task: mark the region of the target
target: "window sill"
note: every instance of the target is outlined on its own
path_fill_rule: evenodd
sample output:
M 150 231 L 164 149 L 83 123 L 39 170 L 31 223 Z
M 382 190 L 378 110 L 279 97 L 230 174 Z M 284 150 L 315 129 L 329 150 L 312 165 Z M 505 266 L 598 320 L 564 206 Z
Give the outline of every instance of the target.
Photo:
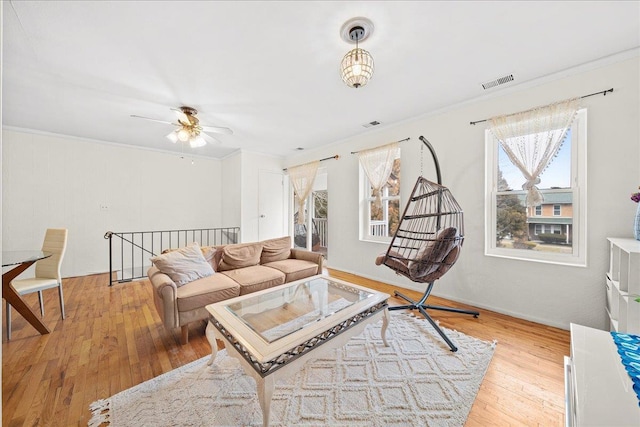
M 526 250 L 508 249 L 508 252 L 500 251 L 493 249 L 490 251 L 485 251 L 485 256 L 532 262 L 551 264 L 575 267 L 587 267 L 586 260 L 573 255 L 559 256 L 556 254 L 547 254 L 538 252 L 539 255 L 535 256 L 531 256 L 531 251 Z
M 362 242 L 372 243 L 383 244 L 388 246 L 391 242 L 392 238 L 391 237 L 385 238 L 376 239 L 374 238 L 368 237 L 366 238 L 360 238 L 359 240 Z

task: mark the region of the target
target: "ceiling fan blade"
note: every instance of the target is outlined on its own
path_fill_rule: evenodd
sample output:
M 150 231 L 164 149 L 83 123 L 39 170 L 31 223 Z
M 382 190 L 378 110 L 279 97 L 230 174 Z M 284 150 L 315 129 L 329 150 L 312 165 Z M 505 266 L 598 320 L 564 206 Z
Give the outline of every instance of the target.
M 189 119 L 189 118 L 182 110 L 173 108 L 170 110 L 173 110 L 176 114 L 178 118 L 178 121 L 184 124 L 190 124 L 191 122 Z
M 166 121 L 150 118 L 137 115 L 131 115 L 130 117 L 143 119 L 160 123 L 167 124 L 172 124 L 174 123 Z
M 203 132 L 201 132 L 200 135 L 201 136 L 207 141 L 211 143 L 220 144 L 221 144 L 221 141 Z
M 202 129 L 206 131 L 223 134 L 232 135 L 233 131 L 229 128 L 225 127 L 220 127 L 204 125 L 201 124 Z

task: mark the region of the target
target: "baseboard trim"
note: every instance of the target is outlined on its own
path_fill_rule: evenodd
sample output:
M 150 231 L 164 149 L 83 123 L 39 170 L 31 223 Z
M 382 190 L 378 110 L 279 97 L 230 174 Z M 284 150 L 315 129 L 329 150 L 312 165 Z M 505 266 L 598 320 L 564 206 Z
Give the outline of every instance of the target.
M 569 330 L 570 325 L 557 322 L 551 322 L 546 319 L 543 319 L 499 307 L 493 306 L 462 298 L 454 297 L 450 295 L 435 291 L 438 287 L 434 287 L 432 295 L 452 301 L 505 315 L 543 325 L 553 327 L 564 330 Z M 424 287 L 421 287 L 417 284 L 412 283 L 413 286 L 398 282 L 385 280 L 378 277 L 344 269 L 328 267 L 329 269 L 362 277 L 367 279 L 384 283 L 401 288 L 407 289 L 418 292 L 424 292 Z

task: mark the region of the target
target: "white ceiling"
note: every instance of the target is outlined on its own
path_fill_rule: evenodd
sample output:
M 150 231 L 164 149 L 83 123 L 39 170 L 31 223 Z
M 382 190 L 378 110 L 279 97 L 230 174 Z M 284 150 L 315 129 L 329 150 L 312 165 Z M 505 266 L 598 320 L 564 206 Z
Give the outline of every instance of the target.
M 5 1 L 3 24 L 3 126 L 30 129 L 91 139 L 180 152 L 182 146 L 172 144 L 164 137 L 174 127 L 129 117 L 134 114 L 173 122 L 175 115 L 170 109 L 184 104 L 197 108 L 202 124 L 231 127 L 235 134 L 217 136 L 222 143 L 195 149 L 184 148 L 185 152 L 221 158 L 240 148 L 285 156 L 295 153 L 296 146 L 310 149 L 369 131 L 361 125 L 374 120 L 386 125 L 426 113 L 640 46 L 640 1 L 471 2 L 312 2 L 64 1 Z M 374 56 L 376 71 L 368 85 L 359 89 L 348 88 L 339 77 L 338 66 L 343 55 L 352 47 L 340 38 L 340 28 L 348 19 L 359 16 L 370 18 L 375 26 L 372 36 L 360 45 Z M 512 73 L 516 81 L 485 92 L 480 84 Z

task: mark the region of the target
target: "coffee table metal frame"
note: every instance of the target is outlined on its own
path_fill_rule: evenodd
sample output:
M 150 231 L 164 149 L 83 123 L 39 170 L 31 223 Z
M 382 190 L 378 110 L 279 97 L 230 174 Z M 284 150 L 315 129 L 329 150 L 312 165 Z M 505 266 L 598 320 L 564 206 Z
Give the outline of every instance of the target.
M 332 350 L 346 344 L 350 338 L 363 332 L 367 325 L 382 318 L 381 339 L 387 347 L 386 332 L 389 322 L 388 303 L 389 295 L 327 276 L 319 275 L 205 306 L 211 315 L 206 330 L 206 336 L 211 345 L 212 355 L 207 364 L 211 365 L 216 358 L 217 350 L 216 338 L 223 340 L 229 355 L 238 359 L 245 372 L 256 381 L 257 393 L 263 416 L 263 426 L 269 426 L 270 406 L 275 382 L 301 369 L 308 360 L 318 358 Z M 318 321 L 313 322 L 290 334 L 269 343 L 248 325 L 231 312 L 227 307 L 252 298 L 289 288 L 298 290 L 300 285 L 317 279 L 329 281 L 342 288 L 370 293 L 369 297 L 359 301 Z

